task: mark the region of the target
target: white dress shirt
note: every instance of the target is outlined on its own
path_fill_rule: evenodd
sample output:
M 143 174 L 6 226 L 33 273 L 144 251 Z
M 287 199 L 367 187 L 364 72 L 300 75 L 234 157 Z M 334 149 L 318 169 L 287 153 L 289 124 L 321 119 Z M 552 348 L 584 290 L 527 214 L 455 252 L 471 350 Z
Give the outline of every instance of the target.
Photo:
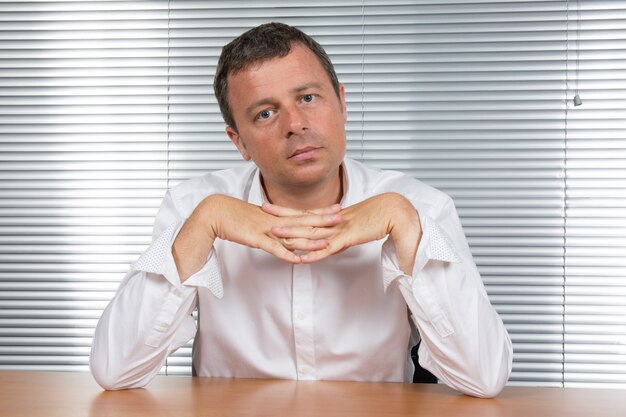
M 204 267 L 181 284 L 170 248 L 186 218 L 207 195 L 223 193 L 260 206 L 265 199 L 258 169 L 253 165 L 210 173 L 181 184 L 168 191 L 155 221 L 153 243 L 132 266 L 97 325 L 89 363 L 95 379 L 107 390 L 145 386 L 160 369 L 167 356 L 194 337 L 193 370 L 198 376 L 315 380 L 410 381 L 414 370 L 409 351 L 422 336 L 419 351 L 420 365 L 434 373 L 443 383 L 474 396 L 494 396 L 508 381 L 512 359 L 511 341 L 497 313 L 490 304 L 461 227 L 453 202 L 447 195 L 399 172 L 374 170 L 348 158 L 344 162 L 344 194 L 341 204 L 344 208 L 381 193 L 396 192 L 409 199 L 418 211 L 423 231 L 411 277 L 401 272 L 391 239 L 362 244 L 313 264 L 289 264 L 263 251 L 217 239 Z M 191 311 L 198 307 L 197 327 Z

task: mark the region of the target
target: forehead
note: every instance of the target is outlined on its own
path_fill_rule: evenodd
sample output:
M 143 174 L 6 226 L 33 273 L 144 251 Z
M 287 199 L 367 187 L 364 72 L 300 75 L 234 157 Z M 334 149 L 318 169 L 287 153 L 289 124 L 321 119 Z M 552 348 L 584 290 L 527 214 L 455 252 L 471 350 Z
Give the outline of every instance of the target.
M 239 69 L 234 70 L 229 74 L 230 76 L 247 71 L 255 71 L 267 66 L 278 65 L 287 65 L 292 63 L 303 62 L 309 64 L 316 63 L 315 68 L 310 69 L 320 69 L 324 71 L 323 65 L 315 53 L 305 45 L 299 42 L 293 42 L 289 51 L 285 55 L 262 59 L 257 61 L 253 61 Z
M 309 83 L 314 81 L 320 84 L 326 83 L 332 87 L 329 77 L 317 56 L 305 46 L 296 43 L 287 56 L 273 58 L 252 64 L 228 76 L 229 94 L 229 99 L 233 99 L 238 94 L 243 93 L 247 96 L 262 92 L 262 93 L 277 92 L 282 89 L 290 88 L 299 83 Z

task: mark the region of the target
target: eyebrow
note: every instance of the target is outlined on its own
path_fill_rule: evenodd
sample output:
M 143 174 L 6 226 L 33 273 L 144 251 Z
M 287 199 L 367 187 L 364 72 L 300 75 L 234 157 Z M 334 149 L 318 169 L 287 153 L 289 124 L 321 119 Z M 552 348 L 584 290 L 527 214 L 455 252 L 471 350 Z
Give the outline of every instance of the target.
M 245 109 L 246 114 L 252 114 L 254 110 L 258 107 L 268 104 L 272 104 L 274 100 L 270 97 L 266 97 L 268 98 L 263 98 L 254 102 Z M 292 89 L 292 93 L 300 93 L 307 90 L 312 89 L 321 89 L 322 85 L 316 82 L 310 82 L 312 83 L 307 83 Z
M 301 86 L 294 89 L 293 91 L 297 93 L 300 92 L 310 89 L 320 89 L 322 88 L 321 84 L 314 82 L 310 82 L 312 83 L 307 83 Z

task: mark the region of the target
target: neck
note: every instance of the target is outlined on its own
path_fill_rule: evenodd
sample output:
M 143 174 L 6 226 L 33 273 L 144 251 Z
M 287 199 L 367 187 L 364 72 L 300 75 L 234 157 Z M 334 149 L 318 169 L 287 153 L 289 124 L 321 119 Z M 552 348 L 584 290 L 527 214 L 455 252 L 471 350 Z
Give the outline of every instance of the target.
M 343 167 L 339 166 L 334 174 L 330 174 L 324 182 L 308 187 L 278 187 L 274 184 L 266 183 L 261 175 L 261 182 L 266 195 L 270 203 L 285 207 L 304 210 L 326 207 L 340 202 L 343 197 Z

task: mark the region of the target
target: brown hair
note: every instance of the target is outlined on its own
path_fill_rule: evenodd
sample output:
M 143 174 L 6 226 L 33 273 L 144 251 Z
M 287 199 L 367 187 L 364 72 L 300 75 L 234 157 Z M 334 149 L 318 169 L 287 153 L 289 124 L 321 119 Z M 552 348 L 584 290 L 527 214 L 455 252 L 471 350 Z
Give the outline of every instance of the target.
M 299 43 L 305 46 L 315 54 L 326 72 L 338 97 L 340 96 L 339 83 L 333 66 L 328 56 L 319 43 L 297 28 L 281 23 L 267 23 L 250 29 L 229 43 L 223 48 L 217 67 L 214 82 L 214 91 L 225 123 L 237 131 L 228 100 L 228 75 L 236 73 L 247 68 L 253 64 L 278 57 L 284 57 L 289 54 L 294 44 Z

